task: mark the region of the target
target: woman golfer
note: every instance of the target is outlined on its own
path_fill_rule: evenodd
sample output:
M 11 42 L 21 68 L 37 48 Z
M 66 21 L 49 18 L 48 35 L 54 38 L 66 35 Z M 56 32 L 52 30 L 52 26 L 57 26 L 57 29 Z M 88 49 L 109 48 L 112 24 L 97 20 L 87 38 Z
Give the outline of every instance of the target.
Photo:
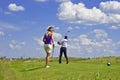
M 49 66 L 48 65 L 50 59 L 50 55 L 52 52 L 53 47 L 54 43 L 54 35 L 53 34 L 54 28 L 55 27 L 51 26 L 47 29 L 49 30 L 44 34 L 43 40 L 44 44 L 44 48 L 46 52 L 46 62 L 45 67 L 47 68 L 51 67 Z

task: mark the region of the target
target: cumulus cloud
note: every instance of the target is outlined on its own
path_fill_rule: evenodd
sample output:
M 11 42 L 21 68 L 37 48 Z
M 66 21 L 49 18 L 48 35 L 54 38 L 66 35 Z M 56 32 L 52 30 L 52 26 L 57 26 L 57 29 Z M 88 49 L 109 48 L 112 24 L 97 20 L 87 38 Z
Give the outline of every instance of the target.
M 68 2 L 62 2 L 59 7 L 58 11 L 58 15 L 57 13 L 59 19 L 67 22 L 77 24 L 92 25 L 100 25 L 98 24 L 117 25 L 119 28 L 120 26 L 120 2 L 116 1 L 111 1 L 101 2 L 100 4 L 100 8 L 92 7 L 94 8 L 88 8 L 84 5 L 86 4 L 81 3 L 75 4 L 70 1 L 66 1 Z
M 79 30 L 81 28 L 79 26 L 75 26 L 75 27 L 68 26 L 67 29 L 68 31 L 75 30 Z
M 54 36 L 57 40 L 58 39 L 62 38 L 62 35 L 60 33 L 56 33 L 55 31 Z
M 94 31 L 93 29 L 93 33 L 95 33 L 95 37 L 98 38 L 107 38 L 108 36 L 108 34 L 103 30 L 99 29 L 95 29 Z
M 14 3 L 12 3 L 8 5 L 8 9 L 11 11 L 24 11 L 26 9 L 22 6 L 19 6 Z
M 110 29 L 118 29 L 119 27 L 113 25 L 113 26 L 110 27 Z
M 109 1 L 105 2 L 101 2 L 100 5 L 100 9 L 104 12 L 108 14 L 112 14 L 110 13 L 116 14 L 120 14 L 120 2 L 116 1 Z
M 79 39 L 81 44 L 84 45 L 90 45 L 92 43 L 90 39 L 87 38 L 87 35 L 82 35 L 84 34 L 80 35 L 78 39 Z
M 69 55 L 73 54 L 80 55 L 78 56 L 76 57 L 98 57 L 105 56 L 118 55 L 119 50 L 120 46 L 120 42 L 113 41 L 111 38 L 110 39 L 108 34 L 105 30 L 99 29 L 95 29 L 85 34 L 81 34 L 78 36 L 73 38 L 69 38 L 68 47 L 68 51 Z M 43 43 L 42 38 L 34 38 L 35 41 L 41 46 L 43 46 Z M 63 36 L 59 33 L 56 33 L 54 34 L 56 39 L 54 40 L 57 41 Z M 58 46 L 55 41 L 56 51 L 57 49 L 56 53 L 57 52 L 59 47 Z M 75 27 L 72 27 L 72 29 L 75 29 Z
M 79 26 L 75 26 L 75 29 L 80 29 L 80 27 Z
M 99 23 L 105 23 L 105 17 L 106 15 L 102 12 L 100 11 L 102 10 L 100 10 L 95 7 L 94 7 L 91 9 L 86 8 L 84 4 L 82 3 L 75 4 L 69 1 L 70 2 L 67 2 L 61 3 L 59 10 L 59 11 L 58 15 L 60 20 L 62 20 L 67 21 L 71 23 L 86 24 L 93 24 L 101 22 Z M 101 21 L 99 20 L 104 19 Z
M 55 30 L 59 30 L 61 28 L 59 27 L 55 27 Z
M 80 36 L 70 39 L 70 42 L 68 48 L 72 53 L 72 51 L 82 55 L 84 55 L 92 57 L 98 57 L 98 53 L 99 55 L 100 56 L 104 56 L 102 55 L 107 56 L 114 55 L 118 54 L 119 50 L 118 50 L 120 46 L 119 43 L 120 42 L 116 42 L 109 38 L 108 33 L 105 31 L 100 29 L 96 29 L 94 30 L 88 34 L 81 34 Z M 87 54 L 91 53 L 90 54 L 90 55 Z M 95 36 L 93 37 L 90 36 Z M 99 41 L 98 39 L 99 37 Z
M 9 47 L 12 49 L 20 49 L 27 43 L 23 42 L 20 42 L 13 40 L 9 43 Z
M 73 27 L 70 27 L 70 26 L 66 29 L 69 30 L 73 30 Z

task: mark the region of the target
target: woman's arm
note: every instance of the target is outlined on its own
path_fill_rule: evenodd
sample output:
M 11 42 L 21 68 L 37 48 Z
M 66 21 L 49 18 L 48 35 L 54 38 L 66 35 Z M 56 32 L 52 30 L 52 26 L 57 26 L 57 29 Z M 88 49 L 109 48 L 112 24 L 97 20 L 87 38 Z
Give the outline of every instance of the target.
M 43 38 L 43 42 L 45 42 L 45 35 L 47 34 L 44 34 Z
M 52 42 L 54 45 L 54 34 L 52 33 L 51 32 Z

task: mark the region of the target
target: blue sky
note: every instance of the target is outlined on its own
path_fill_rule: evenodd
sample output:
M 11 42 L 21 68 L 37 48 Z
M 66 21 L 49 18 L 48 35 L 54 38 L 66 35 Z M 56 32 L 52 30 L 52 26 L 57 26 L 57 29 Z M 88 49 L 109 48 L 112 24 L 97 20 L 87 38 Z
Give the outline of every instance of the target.
M 47 30 L 48 26 L 53 25 L 55 28 L 55 40 L 56 42 L 62 38 L 62 36 L 64 36 L 67 31 L 71 31 L 65 35 L 67 35 L 69 39 L 68 48 L 68 56 L 73 57 L 92 57 L 113 56 L 120 56 L 120 36 L 119 38 L 120 30 L 120 4 L 119 0 L 66 0 L 4 0 L 6 1 L 0 0 L 0 57 L 4 56 L 9 57 L 33 57 L 37 58 L 41 57 L 45 57 L 45 52 L 43 48 L 43 44 L 42 39 L 43 35 Z M 59 55 L 59 50 L 60 46 L 56 44 L 54 51 L 53 56 L 58 57 Z

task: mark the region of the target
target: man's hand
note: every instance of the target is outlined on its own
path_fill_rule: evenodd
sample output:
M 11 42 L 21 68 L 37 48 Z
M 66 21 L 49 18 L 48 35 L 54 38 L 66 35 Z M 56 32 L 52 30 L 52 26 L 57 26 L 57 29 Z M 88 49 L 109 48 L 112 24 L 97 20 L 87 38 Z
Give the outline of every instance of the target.
M 58 41 L 57 44 L 60 45 L 61 45 L 60 41 Z

